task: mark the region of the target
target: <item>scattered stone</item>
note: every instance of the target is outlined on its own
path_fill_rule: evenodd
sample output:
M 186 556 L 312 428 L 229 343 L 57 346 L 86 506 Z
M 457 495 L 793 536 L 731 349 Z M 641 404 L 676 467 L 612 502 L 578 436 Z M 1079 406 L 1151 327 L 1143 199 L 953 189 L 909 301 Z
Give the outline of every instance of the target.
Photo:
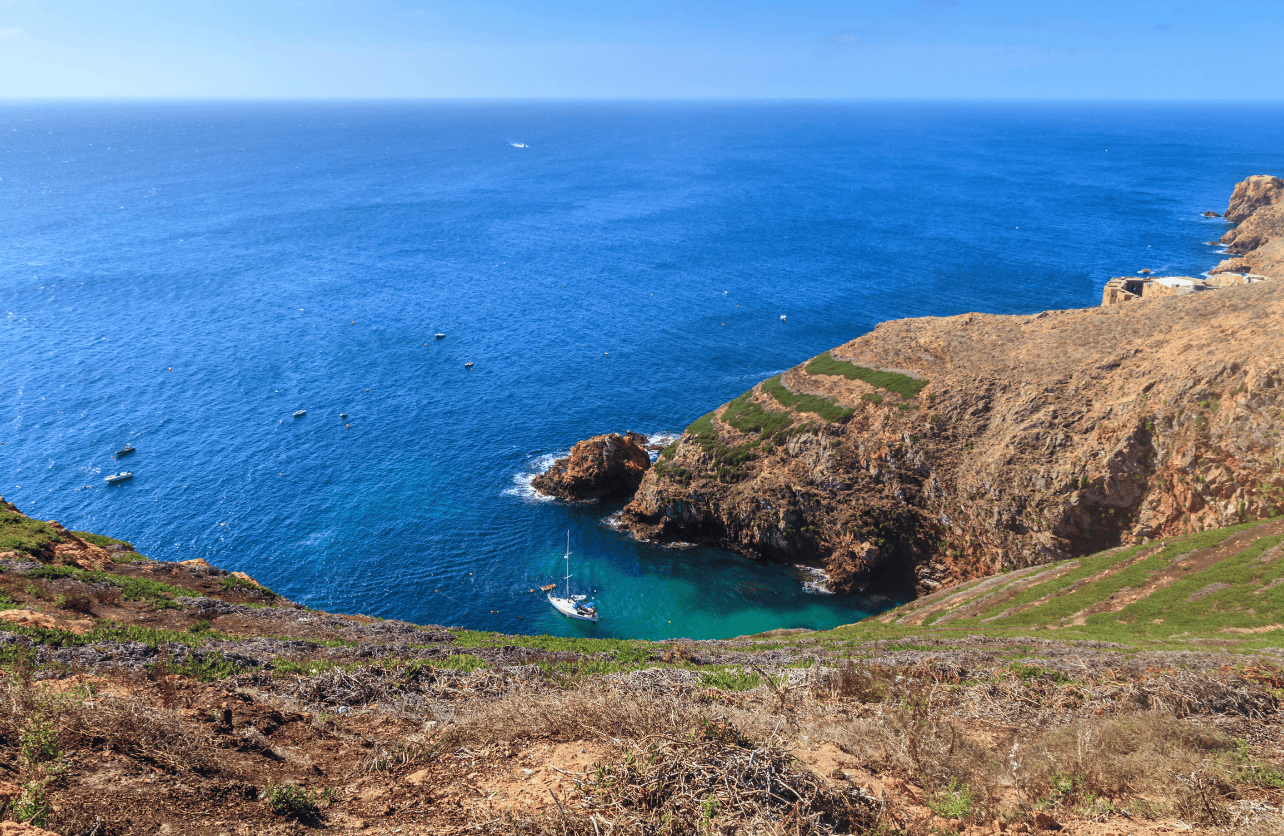
M 1053 831 L 1059 831 L 1064 827 L 1051 816 L 1045 812 L 1040 811 L 1035 813 L 1033 820 L 1035 827 L 1040 830 Z

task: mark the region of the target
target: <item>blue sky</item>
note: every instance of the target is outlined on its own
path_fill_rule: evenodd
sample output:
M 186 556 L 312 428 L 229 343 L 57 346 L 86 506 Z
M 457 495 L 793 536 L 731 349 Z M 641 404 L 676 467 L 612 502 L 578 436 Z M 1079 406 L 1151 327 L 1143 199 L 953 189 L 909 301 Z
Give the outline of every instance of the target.
M 505 98 L 1019 98 L 1280 99 L 1284 68 L 1284 1 L 1194 2 L 943 0 L 779 0 L 772 2 L 585 0 L 183 0 L 0 0 L 0 98 L 119 97 L 200 98 L 496 97 Z

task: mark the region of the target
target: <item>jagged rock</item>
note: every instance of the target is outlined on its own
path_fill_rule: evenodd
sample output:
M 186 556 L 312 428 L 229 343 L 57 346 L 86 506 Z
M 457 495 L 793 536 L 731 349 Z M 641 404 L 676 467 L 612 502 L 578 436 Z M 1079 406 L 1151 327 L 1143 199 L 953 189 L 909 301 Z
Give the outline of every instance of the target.
M 1213 218 L 1218 218 L 1223 217 L 1221 214 L 1211 210 L 1209 210 L 1202 213 L 1202 217 Z
M 1219 239 L 1229 254 L 1243 257 L 1237 261 L 1248 269 L 1230 268 L 1225 261 L 1213 272 L 1229 271 L 1253 273 L 1284 280 L 1284 182 L 1280 178 L 1260 175 L 1250 177 L 1236 186 L 1225 215 L 1226 219 L 1238 224 Z
M 532 486 L 541 493 L 572 501 L 578 501 L 627 496 L 635 491 L 652 463 L 645 449 L 646 437 L 628 431 L 625 435 L 613 434 L 600 435 L 580 442 L 573 447 L 569 456 L 556 460 L 549 469 L 532 480 Z
M 1240 223 L 1262 208 L 1276 204 L 1284 193 L 1284 181 L 1277 177 L 1265 175 L 1254 175 L 1237 184 L 1234 189 L 1224 216 L 1226 220 L 1236 223 Z

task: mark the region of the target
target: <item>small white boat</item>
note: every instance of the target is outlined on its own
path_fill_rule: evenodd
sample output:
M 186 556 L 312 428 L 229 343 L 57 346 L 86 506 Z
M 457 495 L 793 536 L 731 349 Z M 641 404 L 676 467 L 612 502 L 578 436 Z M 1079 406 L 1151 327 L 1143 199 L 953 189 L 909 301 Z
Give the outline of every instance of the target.
M 597 622 L 599 618 L 595 602 L 587 600 L 587 595 L 571 595 L 569 588 L 569 559 L 570 555 L 569 544 L 569 530 L 567 536 L 567 549 L 564 557 L 566 561 L 566 593 L 565 597 L 559 597 L 550 592 L 547 597 L 554 608 L 567 617 L 575 619 Z
M 105 477 L 105 481 L 109 483 L 121 482 L 132 478 L 133 476 L 132 471 L 122 471 Z
M 293 413 L 293 417 L 297 418 L 302 417 L 306 414 L 306 410 L 298 410 Z
M 434 339 L 443 339 L 446 335 L 443 333 L 437 333 L 434 335 Z
M 516 142 L 511 142 L 509 143 L 512 147 L 519 148 L 528 148 L 529 146 L 528 144 Z
M 472 369 L 474 364 L 470 361 L 465 363 L 465 367 L 468 369 Z

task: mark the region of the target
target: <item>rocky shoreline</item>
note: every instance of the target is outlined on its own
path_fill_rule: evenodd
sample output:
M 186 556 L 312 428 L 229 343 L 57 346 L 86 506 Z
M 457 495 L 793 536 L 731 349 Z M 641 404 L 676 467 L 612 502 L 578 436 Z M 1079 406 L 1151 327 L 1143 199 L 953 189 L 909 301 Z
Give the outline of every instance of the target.
M 1279 442 L 1284 421 L 1284 282 L 1269 281 L 1167 299 L 1157 304 L 1046 312 L 1030 316 L 969 315 L 893 321 L 761 384 L 694 423 L 648 470 L 618 522 L 639 539 L 718 546 L 752 557 L 822 568 L 838 591 L 911 584 L 920 594 L 974 577 L 1278 513 L 1284 508 Z M 1240 224 L 1222 239 L 1238 259 L 1217 267 L 1278 273 L 1284 241 L 1284 182 L 1256 176 L 1237 186 L 1226 217 Z

